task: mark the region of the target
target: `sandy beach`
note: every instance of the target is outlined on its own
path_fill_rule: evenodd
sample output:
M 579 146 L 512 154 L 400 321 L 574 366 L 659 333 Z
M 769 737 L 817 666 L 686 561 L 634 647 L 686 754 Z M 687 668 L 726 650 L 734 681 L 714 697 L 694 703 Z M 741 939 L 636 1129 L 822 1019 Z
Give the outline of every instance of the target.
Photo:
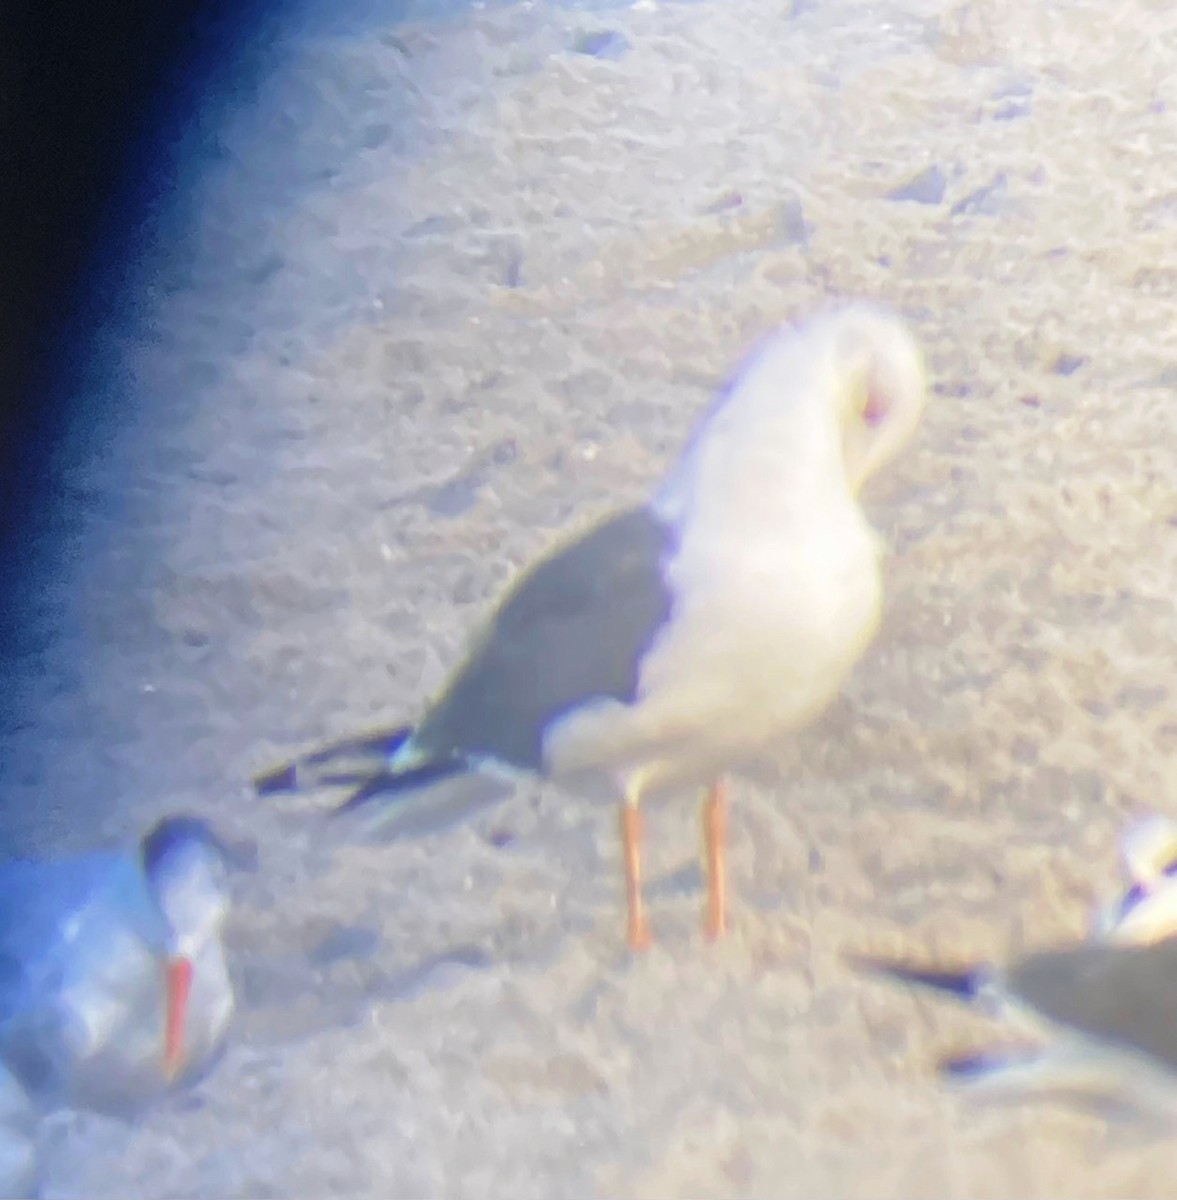
M 134 833 L 161 812 L 192 809 L 261 848 L 229 931 L 243 1008 L 232 1045 L 212 1077 L 132 1126 L 80 1115 L 52 1119 L 47 1194 L 54 1197 L 483 1196 L 1177 1197 L 1167 1136 L 1059 1104 L 977 1105 L 936 1080 L 935 1059 L 992 1038 L 995 1027 L 964 1010 L 854 975 L 847 949 L 996 958 L 1079 934 L 1117 876 L 1116 837 L 1135 814 L 1174 811 L 1177 448 L 1176 12 L 1154 1 L 715 0 L 699 3 L 450 5 L 443 18 L 309 2 L 267 31 L 249 72 L 185 134 L 175 207 L 92 344 L 94 407 L 117 404 L 125 419 L 79 432 L 57 465 L 59 509 L 47 514 L 38 575 L 0 709 L 4 833 L 22 851 L 70 850 Z M 382 846 L 327 831 L 324 796 L 262 803 L 248 777 L 317 739 L 411 718 L 448 672 L 504 582 L 556 536 L 646 494 L 742 351 L 774 323 L 858 295 L 902 311 L 926 348 L 935 392 L 916 444 L 866 498 L 891 551 L 884 631 L 831 713 L 734 786 L 731 840 L 732 935 L 713 947 L 699 935 L 698 825 L 693 797 L 656 804 L 647 817 L 653 952 L 635 960 L 624 949 L 615 810 L 553 787 L 526 787 L 467 823 Z

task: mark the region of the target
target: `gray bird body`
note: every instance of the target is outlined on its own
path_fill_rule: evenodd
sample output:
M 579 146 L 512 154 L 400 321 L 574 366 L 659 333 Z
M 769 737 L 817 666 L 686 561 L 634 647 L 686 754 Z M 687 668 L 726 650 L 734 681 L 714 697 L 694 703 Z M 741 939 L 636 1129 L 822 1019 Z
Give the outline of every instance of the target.
M 118 1115 L 133 1112 L 199 1072 L 220 1045 L 233 1010 L 233 994 L 219 932 L 227 905 L 212 844 L 181 841 L 150 873 L 145 867 L 141 845 L 122 851 L 100 851 L 59 860 L 15 861 L 0 865 L 0 1056 L 41 1108 L 71 1107 Z M 186 1065 L 179 1081 L 167 1079 L 162 1067 L 165 1009 L 162 963 L 177 951 L 191 958 L 194 970 L 185 1026 Z
M 1006 989 L 1058 1032 L 1073 1034 L 1126 1052 L 1144 1054 L 1158 1067 L 1177 1072 L 1177 937 L 1139 946 L 1093 942 L 1033 954 L 1012 965 L 1005 974 Z
M 940 1066 L 945 1075 L 978 1096 L 1009 1098 L 1053 1092 L 1126 1107 L 1171 1121 L 1177 1120 L 1177 1017 L 1172 994 L 1177 981 L 1177 939 L 1142 945 L 1093 942 L 1039 952 L 1014 963 L 1000 977 L 1003 1016 L 1017 1018 L 1021 1027 L 1040 1040 L 1038 1044 L 949 1057 Z
M 1149 823 L 1129 831 L 1123 842 L 1130 883 L 1120 898 L 1101 912 L 1090 940 L 1033 952 L 999 969 L 984 963 L 959 969 L 920 966 L 897 960 L 856 958 L 859 965 L 899 980 L 951 994 L 1017 1024 L 1042 1042 L 1015 1050 L 984 1051 L 948 1059 L 941 1066 L 947 1075 L 984 1094 L 1015 1095 L 1030 1091 L 1057 1090 L 1125 1101 L 1177 1118 L 1177 880 L 1170 870 L 1177 850 L 1177 827 Z

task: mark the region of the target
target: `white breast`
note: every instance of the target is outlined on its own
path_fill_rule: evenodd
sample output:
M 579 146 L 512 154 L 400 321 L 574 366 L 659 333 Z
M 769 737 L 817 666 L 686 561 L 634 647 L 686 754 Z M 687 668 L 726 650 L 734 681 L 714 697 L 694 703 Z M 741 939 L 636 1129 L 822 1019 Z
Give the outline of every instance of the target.
M 778 544 L 745 540 L 720 553 L 708 552 L 705 576 L 688 558 L 671 566 L 671 578 L 686 576 L 675 618 L 646 659 L 640 678 L 638 708 L 648 710 L 644 718 L 663 732 L 677 728 L 683 737 L 699 736 L 718 749 L 755 749 L 811 719 L 830 702 L 878 629 L 882 591 L 877 543 L 855 505 L 834 520 L 823 522 L 790 541 L 785 555 Z

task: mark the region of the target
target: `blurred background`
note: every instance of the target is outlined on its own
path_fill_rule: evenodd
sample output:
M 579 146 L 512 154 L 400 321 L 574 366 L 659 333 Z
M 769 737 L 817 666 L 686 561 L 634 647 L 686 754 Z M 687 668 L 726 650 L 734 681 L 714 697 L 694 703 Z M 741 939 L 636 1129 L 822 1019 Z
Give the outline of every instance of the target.
M 59 4 L 7 4 L 0 16 L 0 215 L 4 231 L 3 286 L 0 290 L 0 548 L 4 569 L 0 585 L 0 671 L 11 683 L 38 650 L 38 618 L 69 554 L 61 532 L 77 526 L 80 509 L 110 500 L 73 493 L 65 483 L 67 464 L 115 438 L 134 405 L 120 390 L 116 363 L 103 350 L 101 332 L 124 324 L 136 299 L 127 292 L 128 275 L 183 219 L 183 182 L 194 168 L 192 122 L 196 110 L 212 111 L 246 81 L 267 20 L 280 19 L 282 3 L 149 3 L 131 0 L 102 5 L 66 1 Z M 10 802 L 0 823 L 0 842 L 7 853 L 26 848 L 30 826 L 52 836 L 34 814 L 16 815 Z M 38 719 L 11 686 L 0 704 L 8 730 L 24 728 Z M 74 805 L 74 819 L 94 827 Z

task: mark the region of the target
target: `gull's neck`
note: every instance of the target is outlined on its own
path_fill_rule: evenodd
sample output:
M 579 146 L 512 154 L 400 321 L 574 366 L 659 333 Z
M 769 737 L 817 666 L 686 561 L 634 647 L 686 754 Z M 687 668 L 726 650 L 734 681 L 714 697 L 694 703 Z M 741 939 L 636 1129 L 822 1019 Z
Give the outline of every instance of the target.
M 755 358 L 703 418 L 682 455 L 650 502 L 655 515 L 677 527 L 699 510 L 726 511 L 735 528 L 757 522 L 758 516 L 777 521 L 787 512 L 792 520 L 817 520 L 855 504 L 855 490 L 848 477 L 838 419 L 833 407 L 830 382 L 803 356 L 794 354 L 795 364 L 780 363 L 781 351 L 794 348 L 772 346 Z M 780 379 L 790 365 L 794 365 L 791 394 L 782 398 Z

